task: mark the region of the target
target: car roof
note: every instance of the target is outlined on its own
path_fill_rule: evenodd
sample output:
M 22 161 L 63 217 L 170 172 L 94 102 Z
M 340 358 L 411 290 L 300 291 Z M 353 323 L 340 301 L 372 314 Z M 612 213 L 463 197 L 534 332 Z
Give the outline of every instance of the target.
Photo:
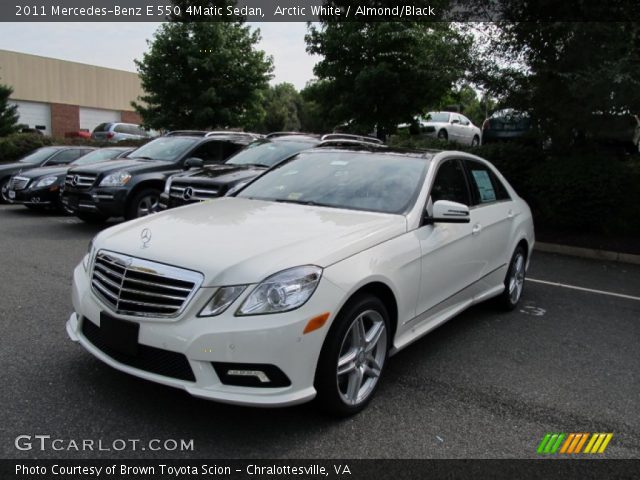
M 415 158 L 421 158 L 430 160 L 442 150 L 417 150 L 384 146 L 364 143 L 342 144 L 334 145 L 327 142 L 305 152 L 325 152 L 360 153 L 364 154 L 369 153 L 374 153 L 382 155 L 410 157 Z
M 320 143 L 320 137 L 309 134 L 295 134 L 293 135 L 281 135 L 273 137 L 266 137 L 265 140 L 272 142 L 280 142 L 285 141 L 299 142 Z

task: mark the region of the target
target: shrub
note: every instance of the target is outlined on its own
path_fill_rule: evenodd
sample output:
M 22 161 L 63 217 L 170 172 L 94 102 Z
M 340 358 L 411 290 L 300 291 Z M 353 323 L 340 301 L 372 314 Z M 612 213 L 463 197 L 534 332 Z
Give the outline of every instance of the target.
M 609 151 L 583 153 L 579 151 L 561 152 L 545 151 L 534 146 L 515 143 L 496 143 L 474 147 L 449 144 L 428 137 L 399 135 L 391 138 L 389 143 L 397 147 L 452 149 L 469 152 L 486 159 L 495 165 L 530 206 L 537 226 L 546 229 L 575 232 L 634 235 L 640 233 L 640 156 L 621 156 Z
M 152 139 L 136 140 L 128 140 L 120 142 L 116 144 L 103 141 L 96 141 L 89 139 L 78 138 L 52 139 L 51 137 L 35 134 L 19 133 L 0 138 L 0 162 L 12 162 L 33 151 L 44 146 L 59 145 L 72 145 L 98 147 L 118 146 L 125 147 L 139 147 Z
M 36 149 L 54 144 L 51 138 L 36 134 L 17 133 L 1 138 L 0 139 L 0 162 L 7 162 L 14 161 Z

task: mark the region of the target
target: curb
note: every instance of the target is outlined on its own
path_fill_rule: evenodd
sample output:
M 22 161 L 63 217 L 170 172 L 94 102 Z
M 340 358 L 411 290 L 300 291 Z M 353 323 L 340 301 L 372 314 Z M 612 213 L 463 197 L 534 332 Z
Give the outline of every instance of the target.
M 550 253 L 555 253 L 565 255 L 598 260 L 604 260 L 631 264 L 640 265 L 640 255 L 630 254 L 603 250 L 593 249 L 541 242 L 536 242 L 534 246 L 534 250 Z

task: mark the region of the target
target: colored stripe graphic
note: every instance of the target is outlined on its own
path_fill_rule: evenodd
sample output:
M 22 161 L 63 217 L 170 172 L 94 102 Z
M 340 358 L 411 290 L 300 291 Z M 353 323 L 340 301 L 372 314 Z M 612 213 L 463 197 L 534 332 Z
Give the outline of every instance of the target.
M 537 453 L 546 455 L 558 453 L 563 454 L 576 454 L 583 453 L 587 454 L 604 453 L 613 435 L 612 433 L 567 433 L 546 433 L 537 449 Z M 586 448 L 582 450 L 586 442 Z
M 537 451 L 540 454 L 554 454 L 559 448 L 567 434 L 561 433 L 547 433 L 539 445 Z

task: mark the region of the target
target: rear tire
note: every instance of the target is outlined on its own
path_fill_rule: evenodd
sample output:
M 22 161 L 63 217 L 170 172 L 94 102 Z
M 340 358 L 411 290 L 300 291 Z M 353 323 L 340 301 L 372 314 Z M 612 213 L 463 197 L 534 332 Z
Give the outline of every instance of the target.
M 314 384 L 317 391 L 316 404 L 322 409 L 334 415 L 343 417 L 358 413 L 366 407 L 376 391 L 387 359 L 390 342 L 389 316 L 384 304 L 376 296 L 364 294 L 355 297 L 347 303 L 333 323 L 326 337 L 318 362 Z
M 448 139 L 448 134 L 446 130 L 444 129 L 442 129 L 438 132 L 437 137 L 438 139 L 443 141 L 447 141 Z
M 504 283 L 505 288 L 502 294 L 496 298 L 498 307 L 505 311 L 511 311 L 516 308 L 522 296 L 524 288 L 526 271 L 526 263 L 527 253 L 522 245 L 519 245 L 512 256 Z
M 159 200 L 161 192 L 159 190 L 148 188 L 137 193 L 128 206 L 125 216 L 126 221 L 146 216 L 159 211 Z
M 106 220 L 109 218 L 98 214 L 84 213 L 78 213 L 78 212 L 74 214 L 80 219 L 87 223 L 92 224 L 98 224 L 106 222 Z
M 480 140 L 478 136 L 477 135 L 473 137 L 471 144 L 472 147 L 476 147 L 480 145 Z

